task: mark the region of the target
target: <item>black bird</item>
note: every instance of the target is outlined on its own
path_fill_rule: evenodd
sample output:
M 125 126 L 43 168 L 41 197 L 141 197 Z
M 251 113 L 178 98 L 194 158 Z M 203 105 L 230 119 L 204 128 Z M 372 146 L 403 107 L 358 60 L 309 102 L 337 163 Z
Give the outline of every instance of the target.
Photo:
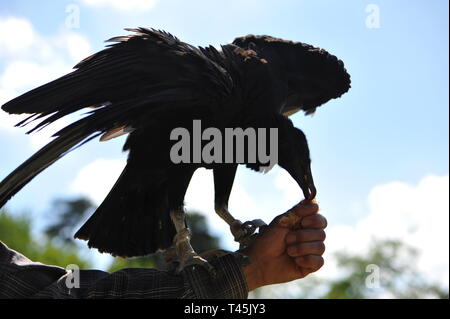
M 256 227 L 262 225 L 258 220 L 241 224 L 228 211 L 227 206 L 238 163 L 172 163 L 169 154 L 174 142 L 169 140 L 170 133 L 177 127 L 191 128 L 193 119 L 201 119 L 203 127 L 230 128 L 278 128 L 278 164 L 296 180 L 306 198 L 313 199 L 316 193 L 311 171 L 309 149 L 305 135 L 286 117 L 300 110 L 310 115 L 322 104 L 347 92 L 350 87 L 350 78 L 342 62 L 326 51 L 306 44 L 288 41 L 267 36 L 248 36 L 239 38 L 218 50 L 211 46 L 205 48 L 192 46 L 165 32 L 153 29 L 125 29 L 133 34 L 109 39 L 113 44 L 80 62 L 71 73 L 22 95 L 3 105 L 2 110 L 14 114 L 32 114 L 16 126 L 24 126 L 36 120 L 41 120 L 29 133 L 36 131 L 69 114 L 88 107 L 93 108 L 85 117 L 69 125 L 55 134 L 56 138 L 27 160 L 0 183 L 0 207 L 38 174 L 70 151 L 99 136 L 104 141 L 123 134 L 129 134 L 123 150 L 129 152 L 127 164 L 118 180 L 97 210 L 75 235 L 100 251 L 126 257 L 139 256 L 166 249 L 175 253 L 182 269 L 188 263 L 204 262 L 193 250 L 189 243 L 189 233 L 185 226 L 184 197 L 191 178 L 197 167 L 213 168 L 214 176 L 216 212 L 230 225 L 233 235 L 241 244 L 245 244 Z M 242 164 L 253 170 L 262 170 L 264 164 L 249 162 L 247 158 Z

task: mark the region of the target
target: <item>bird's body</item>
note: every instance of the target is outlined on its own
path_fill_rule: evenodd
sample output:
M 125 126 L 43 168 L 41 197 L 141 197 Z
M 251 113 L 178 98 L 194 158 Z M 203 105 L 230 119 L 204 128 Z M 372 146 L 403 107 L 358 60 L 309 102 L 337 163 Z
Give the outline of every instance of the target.
M 314 112 L 315 108 L 332 98 L 338 97 L 348 90 L 350 81 L 341 61 L 324 51 L 305 45 L 268 37 L 243 37 L 217 51 L 213 47 L 197 48 L 182 42 L 164 31 L 135 29 L 133 35 L 111 39 L 115 44 L 79 63 L 74 72 L 23 95 L 5 104 L 2 109 L 10 113 L 30 113 L 29 121 L 45 118 L 31 131 L 39 129 L 66 115 L 86 107 L 94 108 L 87 116 L 56 133 L 57 138 L 42 149 L 0 183 L 0 207 L 35 176 L 69 151 L 97 136 L 103 135 L 103 140 L 125 133 L 129 135 L 123 150 L 129 151 L 127 165 L 109 194 L 94 214 L 78 232 L 75 237 L 89 240 L 89 245 L 103 251 L 122 256 L 139 256 L 170 247 L 175 234 L 184 228 L 175 221 L 183 210 L 183 199 L 191 178 L 197 168 L 204 167 L 214 170 L 216 194 L 216 210 L 230 225 L 235 221 L 227 211 L 227 204 L 238 163 L 174 163 L 169 154 L 174 142 L 169 139 L 172 131 L 179 127 L 191 129 L 193 120 L 201 120 L 202 127 L 212 127 L 222 130 L 226 128 L 278 128 L 278 164 L 289 172 L 298 183 L 306 197 L 314 197 L 315 191 L 310 170 L 309 151 L 305 137 L 282 113 L 302 109 L 307 113 Z M 247 167 L 258 171 L 262 164 L 246 162 Z

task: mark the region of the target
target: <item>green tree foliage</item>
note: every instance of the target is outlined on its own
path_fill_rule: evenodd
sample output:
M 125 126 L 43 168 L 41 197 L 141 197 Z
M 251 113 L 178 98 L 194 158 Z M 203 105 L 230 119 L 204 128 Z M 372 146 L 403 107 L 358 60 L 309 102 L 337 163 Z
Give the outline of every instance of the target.
M 205 216 L 198 212 L 192 211 L 187 214 L 187 223 L 190 230 L 192 234 L 191 243 L 192 246 L 197 253 L 202 253 L 207 251 L 212 250 L 220 249 L 220 240 L 218 237 L 211 234 L 206 220 Z
M 74 230 L 87 216 L 90 213 L 95 209 L 95 205 L 88 199 L 83 197 L 72 199 L 57 199 L 53 201 L 51 210 L 48 214 L 50 215 L 53 222 L 47 225 L 45 232 L 49 238 L 50 237 L 68 244 L 73 244 L 73 236 Z
M 51 239 L 44 235 L 40 236 L 34 236 L 31 231 L 32 224 L 28 216 L 22 215 L 16 217 L 11 215 L 4 211 L 0 212 L 0 240 L 9 247 L 23 254 L 31 260 L 47 264 L 60 266 L 65 268 L 68 264 L 76 264 L 81 268 L 91 268 L 91 263 L 87 260 L 79 256 L 77 249 L 73 245 L 54 244 Z
M 132 258 L 127 258 L 115 257 L 111 264 L 108 268 L 108 272 L 114 272 L 122 269 L 129 268 L 163 268 L 159 265 L 164 263 L 159 255 L 157 258 L 156 254 L 147 256 Z
M 397 240 L 381 240 L 374 242 L 368 249 L 366 254 L 361 255 L 345 253 L 340 253 L 336 254 L 337 264 L 344 276 L 328 283 L 327 282 L 328 290 L 322 298 L 336 299 L 389 298 L 449 298 L 448 292 L 437 284 L 429 282 L 416 268 L 418 253 L 415 249 Z

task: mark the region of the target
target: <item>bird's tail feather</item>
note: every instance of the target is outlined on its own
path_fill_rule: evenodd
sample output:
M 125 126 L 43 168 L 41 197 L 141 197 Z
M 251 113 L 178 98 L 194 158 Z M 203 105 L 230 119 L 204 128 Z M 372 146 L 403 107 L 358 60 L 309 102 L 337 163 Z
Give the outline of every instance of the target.
M 157 172 L 144 172 L 134 169 L 132 164 L 127 164 L 119 178 L 103 202 L 85 224 L 75 233 L 75 238 L 87 240 L 89 247 L 95 247 L 101 252 L 106 252 L 116 256 L 126 257 L 143 256 L 171 246 L 175 231 L 168 212 L 167 190 L 165 177 Z
M 99 134 L 92 136 L 96 131 L 84 129 L 85 125 L 85 121 L 81 120 L 67 127 L 56 134 L 57 137 L 37 152 L 17 168 L 2 181 L 0 183 L 0 207 L 3 207 L 9 199 L 13 196 L 42 171 L 55 162 L 67 153 L 78 146 L 83 144 Z

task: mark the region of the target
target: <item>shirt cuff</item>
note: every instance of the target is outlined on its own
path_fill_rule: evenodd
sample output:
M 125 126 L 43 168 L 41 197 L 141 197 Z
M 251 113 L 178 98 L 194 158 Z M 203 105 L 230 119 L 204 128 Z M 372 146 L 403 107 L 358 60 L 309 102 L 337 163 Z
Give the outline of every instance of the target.
M 202 266 L 195 266 L 187 268 L 182 272 L 184 278 L 192 287 L 195 297 L 199 299 L 248 299 L 248 288 L 246 280 L 243 274 L 242 267 L 249 263 L 247 257 L 238 253 L 229 253 L 209 261 L 215 270 L 212 272 Z

